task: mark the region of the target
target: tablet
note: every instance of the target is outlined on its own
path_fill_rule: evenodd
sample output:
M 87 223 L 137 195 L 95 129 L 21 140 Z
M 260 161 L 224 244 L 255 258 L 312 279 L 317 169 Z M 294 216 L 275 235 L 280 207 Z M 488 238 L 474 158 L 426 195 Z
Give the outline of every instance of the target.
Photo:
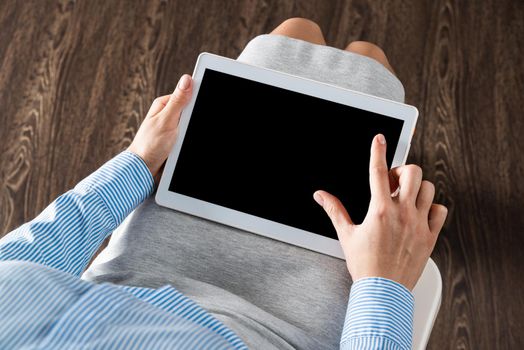
M 250 65 L 215 55 L 204 53 L 199 56 L 193 75 L 194 82 L 192 99 L 181 115 L 177 140 L 165 166 L 156 196 L 156 202 L 160 205 L 336 257 L 344 258 L 335 230 L 325 212 L 313 199 L 313 193 L 321 188 L 340 198 L 355 223 L 363 222 L 370 202 L 369 173 L 370 142 L 379 132 L 386 136 L 388 167 L 394 167 L 404 164 L 418 115 L 417 109 L 411 106 L 299 77 Z

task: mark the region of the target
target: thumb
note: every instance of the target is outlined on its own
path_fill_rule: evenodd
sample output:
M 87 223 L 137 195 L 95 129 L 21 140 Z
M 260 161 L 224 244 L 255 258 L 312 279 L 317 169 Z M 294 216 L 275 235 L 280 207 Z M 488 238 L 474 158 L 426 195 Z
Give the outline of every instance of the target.
M 347 211 L 343 205 L 338 198 L 329 193 L 325 191 L 320 190 L 315 192 L 313 196 L 316 202 L 323 207 L 330 219 L 337 232 L 343 229 L 347 229 L 348 226 L 351 227 L 354 225 Z M 341 238 L 339 234 L 339 239 Z
M 174 91 L 171 95 L 165 107 L 162 111 L 164 115 L 177 121 L 183 108 L 186 106 L 190 99 L 192 94 L 192 79 L 190 75 L 184 74 L 180 79 Z

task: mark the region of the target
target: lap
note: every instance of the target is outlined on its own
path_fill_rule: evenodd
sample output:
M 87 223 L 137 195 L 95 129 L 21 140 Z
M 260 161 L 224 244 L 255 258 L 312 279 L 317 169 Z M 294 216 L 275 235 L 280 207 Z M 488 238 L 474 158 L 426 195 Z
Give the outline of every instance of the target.
M 82 277 L 97 282 L 104 282 L 156 288 L 169 283 L 207 309 L 242 336 L 254 339 L 259 335 L 275 334 L 274 344 L 279 344 L 280 338 L 304 348 L 318 348 L 317 340 L 330 348 L 337 348 L 344 320 L 351 281 L 344 261 L 230 227 L 157 206 L 151 197 L 132 213 L 113 235 L 108 246 Z M 405 99 L 402 85 L 394 75 L 373 59 L 349 52 L 276 35 L 262 35 L 251 41 L 239 57 L 240 61 L 305 77 L 401 102 Z M 275 330 L 270 332 L 252 331 L 258 327 Z
M 336 346 L 343 325 L 351 281 L 344 261 L 298 247 L 158 206 L 150 198 L 140 205 L 113 235 L 108 246 L 83 276 L 86 280 L 156 288 L 166 284 L 171 284 L 205 308 L 220 313 L 226 308 L 238 318 L 253 320 L 264 326 L 270 327 L 280 323 L 282 331 L 290 330 L 292 338 L 301 333 L 300 337 L 326 338 Z
M 276 70 L 353 90 L 399 102 L 404 102 L 404 89 L 402 84 L 396 76 L 376 60 L 366 56 L 333 47 L 313 44 L 309 42 L 290 38 L 285 36 L 268 34 L 258 36 L 249 42 L 237 60 L 254 65 Z

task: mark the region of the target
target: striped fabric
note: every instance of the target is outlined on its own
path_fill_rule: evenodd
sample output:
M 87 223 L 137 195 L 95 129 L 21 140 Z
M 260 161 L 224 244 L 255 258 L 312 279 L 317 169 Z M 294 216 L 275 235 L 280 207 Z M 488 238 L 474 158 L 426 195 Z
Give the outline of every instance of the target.
M 341 340 L 341 349 L 411 349 L 413 327 L 414 299 L 412 294 L 403 286 L 386 278 L 364 278 L 353 283 L 344 327 Z
M 76 349 L 80 348 L 105 349 L 247 349 L 240 338 L 213 316 L 171 286 L 154 289 L 93 283 L 81 280 L 79 277 L 103 241 L 137 205 L 153 192 L 154 182 L 144 162 L 133 153 L 123 152 L 48 206 L 38 217 L 0 239 L 0 349 Z M 382 278 L 372 278 L 359 281 L 353 284 L 341 345 L 345 349 L 410 349 L 412 327 L 413 299 L 409 291 L 397 283 Z

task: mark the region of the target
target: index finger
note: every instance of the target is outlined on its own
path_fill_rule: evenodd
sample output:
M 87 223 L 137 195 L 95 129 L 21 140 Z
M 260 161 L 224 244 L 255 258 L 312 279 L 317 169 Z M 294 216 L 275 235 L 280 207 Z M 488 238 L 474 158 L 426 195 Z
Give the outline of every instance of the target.
M 163 109 L 169 100 L 169 99 L 171 95 L 169 94 L 170 95 L 166 95 L 158 97 L 154 100 L 146 116 L 146 117 L 150 117 L 157 114 L 158 113 Z
M 370 180 L 370 186 L 372 199 L 387 199 L 391 200 L 389 174 L 386 157 L 386 151 L 387 147 L 385 137 L 381 134 L 377 134 L 372 141 L 369 170 Z

